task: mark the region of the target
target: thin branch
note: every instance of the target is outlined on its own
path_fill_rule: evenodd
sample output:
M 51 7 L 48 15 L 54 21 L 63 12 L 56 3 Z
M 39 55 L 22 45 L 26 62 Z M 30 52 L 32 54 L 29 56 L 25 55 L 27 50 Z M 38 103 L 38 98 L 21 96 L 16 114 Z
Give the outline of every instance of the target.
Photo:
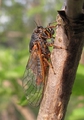
M 79 7 L 75 9 L 77 10 L 78 9 L 80 10 L 76 12 L 73 11 L 76 4 L 78 3 L 75 3 L 80 1 L 78 0 L 67 0 L 66 4 L 65 11 L 59 11 L 60 16 L 58 16 L 57 21 L 58 25 L 57 27 L 56 34 L 55 45 L 64 48 L 62 49 L 54 49 L 51 56 L 52 63 L 55 71 L 56 71 L 56 75 L 54 75 L 54 74 L 51 68 L 50 67 L 49 73 L 48 80 L 44 95 L 40 108 L 39 113 L 37 120 L 64 120 L 65 115 L 67 107 L 71 93 L 76 73 L 76 72 L 80 58 L 81 55 L 84 42 L 84 15 L 82 14 L 83 0 L 80 0 L 81 3 L 80 6 L 81 7 L 77 6 L 75 7 Z M 68 3 L 70 3 L 70 2 L 74 3 L 73 5 Z M 73 19 L 76 18 L 76 20 Z M 70 9 L 71 11 L 68 10 Z M 67 14 L 67 16 L 65 15 Z M 69 15 L 70 13 L 70 17 Z M 66 14 L 65 13 L 66 11 Z

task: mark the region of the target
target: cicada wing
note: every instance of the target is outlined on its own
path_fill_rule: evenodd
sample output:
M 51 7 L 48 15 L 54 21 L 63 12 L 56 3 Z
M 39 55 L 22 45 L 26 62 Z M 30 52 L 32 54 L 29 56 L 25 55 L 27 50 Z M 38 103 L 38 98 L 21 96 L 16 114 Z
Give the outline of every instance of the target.
M 40 70 L 39 73 L 40 72 L 38 75 L 38 60 L 40 61 L 40 59 L 37 53 L 37 51 L 32 51 L 27 65 L 26 68 L 23 78 L 23 83 L 22 81 L 23 86 L 26 96 L 27 99 L 29 103 L 30 104 L 34 106 L 38 106 L 39 105 L 42 98 L 43 87 L 43 83 L 42 83 L 38 85 L 36 82 L 37 78 L 42 77 L 42 74 Z M 41 63 L 40 65 L 40 69 L 41 69 L 42 65 Z

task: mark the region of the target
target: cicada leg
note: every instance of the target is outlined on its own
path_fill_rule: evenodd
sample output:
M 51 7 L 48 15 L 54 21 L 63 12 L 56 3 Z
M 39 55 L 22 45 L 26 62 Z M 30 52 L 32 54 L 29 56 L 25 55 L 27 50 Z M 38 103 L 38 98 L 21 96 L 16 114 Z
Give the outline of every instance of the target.
M 44 60 L 52 69 L 54 74 L 57 74 L 55 72 L 51 61 L 49 62 L 45 57 Z

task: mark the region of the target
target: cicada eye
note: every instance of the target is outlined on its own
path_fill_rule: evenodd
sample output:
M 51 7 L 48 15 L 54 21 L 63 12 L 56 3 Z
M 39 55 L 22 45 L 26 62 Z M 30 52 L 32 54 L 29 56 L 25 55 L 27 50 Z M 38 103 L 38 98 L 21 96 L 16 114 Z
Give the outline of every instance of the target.
M 51 34 L 54 35 L 54 31 L 55 30 L 51 29 Z
M 54 34 L 54 30 L 52 28 L 48 28 L 49 34 L 50 32 L 53 36 Z
M 43 28 L 42 26 L 37 26 L 37 30 L 38 34 L 40 32 L 42 32 Z

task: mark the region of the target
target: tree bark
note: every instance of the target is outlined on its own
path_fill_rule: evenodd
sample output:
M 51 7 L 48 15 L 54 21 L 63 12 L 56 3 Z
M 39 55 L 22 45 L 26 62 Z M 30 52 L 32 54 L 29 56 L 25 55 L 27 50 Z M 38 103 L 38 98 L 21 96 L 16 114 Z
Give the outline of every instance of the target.
M 76 73 L 76 72 L 80 58 L 81 55 L 84 42 L 84 16 L 82 13 L 83 4 L 83 0 L 72 0 L 67 0 L 66 4 L 65 5 L 65 11 L 58 11 L 59 14 L 57 18 L 57 23 L 58 25 L 56 31 L 55 45 L 58 46 L 59 46 L 60 49 L 54 48 L 51 55 L 51 60 L 56 74 L 55 76 L 53 72 L 51 67 L 49 70 L 49 72 L 47 84 L 44 94 L 43 99 L 41 103 L 39 113 L 37 119 L 38 120 L 64 120 L 65 115 L 67 107 L 70 97 L 72 90 L 72 88 L 74 81 Z M 74 10 L 74 6 L 76 6 L 75 8 Z M 79 1 L 80 1 L 80 5 L 79 2 Z M 75 10 L 77 11 L 72 11 Z

